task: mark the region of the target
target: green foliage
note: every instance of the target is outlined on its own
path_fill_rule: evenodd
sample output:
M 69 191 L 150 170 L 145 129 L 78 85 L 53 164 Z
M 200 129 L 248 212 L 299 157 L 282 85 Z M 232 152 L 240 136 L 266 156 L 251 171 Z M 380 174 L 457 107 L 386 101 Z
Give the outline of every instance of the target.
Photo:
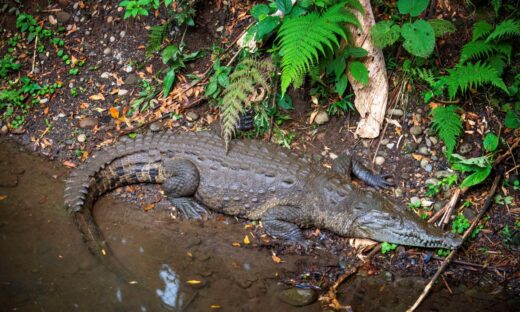
M 452 251 L 445 249 L 437 249 L 437 255 L 441 257 L 447 257 L 450 253 Z
M 452 187 L 457 181 L 459 177 L 455 174 L 453 174 L 449 176 L 434 184 L 426 184 L 427 190 L 425 194 L 428 197 L 434 198 L 437 194 L 439 194 L 442 187 L 445 186 L 448 188 Z
M 244 59 L 235 69 L 229 77 L 229 84 L 223 93 L 224 95 L 220 109 L 220 113 L 223 136 L 226 143 L 226 149 L 236 130 L 236 125 L 241 115 L 245 112 L 247 108 L 251 107 L 251 101 L 250 97 L 257 92 L 256 87 L 261 86 L 267 92 L 270 90 L 269 81 L 271 73 L 275 70 L 272 63 L 268 61 L 259 61 L 251 59 Z
M 450 105 L 448 106 L 439 106 L 433 109 L 431 113 L 432 119 L 433 129 L 438 133 L 440 138 L 445 142 L 447 155 L 451 155 L 454 150 L 457 143 L 458 138 L 462 132 L 462 122 L 460 116 L 457 112 L 460 108 L 454 105 Z
M 429 0 L 398 0 L 397 5 L 398 9 L 401 14 L 410 14 L 410 16 L 415 17 L 420 15 L 428 6 Z
M 366 85 L 366 83 L 367 85 L 369 80 L 368 71 L 366 67 L 363 63 L 356 61 L 352 61 L 354 62 L 350 62 L 349 67 L 350 72 L 354 78 L 355 79 L 359 82 Z
M 342 24 L 347 23 L 360 27 L 360 23 L 353 13 L 344 7 L 346 3 L 342 2 L 331 7 L 322 14 L 313 12 L 303 16 L 293 17 L 285 17 L 278 33 L 277 39 L 280 45 L 281 65 L 282 69 L 281 86 L 282 95 L 290 85 L 302 80 L 301 77 L 308 73 L 312 66 L 318 63 L 321 56 L 325 56 L 328 51 L 333 52 L 335 47 L 339 47 L 339 43 L 338 36 L 346 40 L 347 38 L 347 31 Z
M 496 151 L 497 148 L 499 143 L 499 138 L 493 133 L 487 133 L 483 141 L 483 146 L 485 150 L 489 152 L 493 152 Z
M 446 34 L 452 33 L 456 31 L 455 25 L 451 22 L 447 20 L 437 19 L 433 19 L 426 21 L 429 23 L 433 30 L 436 38 L 442 37 Z
M 159 87 L 145 80 L 141 80 L 140 85 L 141 83 L 141 90 L 136 98 L 132 100 L 130 104 L 130 108 L 127 114 L 128 116 L 132 116 L 134 113 L 139 112 L 145 111 L 153 108 L 157 103 L 156 97 L 161 91 Z
M 16 59 L 12 56 L 7 53 L 3 55 L 2 59 L 0 59 L 0 78 L 5 78 L 12 72 L 16 72 L 20 70 L 21 65 L 18 63 L 16 63 Z
M 166 23 L 164 24 L 151 27 L 148 34 L 148 39 L 147 52 L 150 53 L 154 52 L 159 50 L 163 42 L 167 35 L 170 28 L 171 23 Z
M 492 156 L 484 156 L 467 159 L 460 155 L 456 154 L 452 154 L 449 160 L 452 164 L 452 169 L 471 174 L 462 181 L 461 188 L 470 187 L 476 185 L 484 181 L 488 177 L 491 172 L 492 166 Z
M 385 242 L 383 242 L 381 246 L 381 253 L 384 254 L 388 253 L 396 249 L 399 246 L 396 244 Z
M 149 0 L 125 0 L 121 2 L 120 1 L 119 6 L 125 8 L 124 20 L 130 17 L 137 17 L 138 15 L 143 16 L 148 16 L 151 9 L 152 9 L 152 5 L 156 5 L 155 9 L 157 9 L 159 5 L 159 1 Z
M 401 34 L 404 40 L 403 47 L 409 52 L 413 55 L 421 57 L 427 57 L 433 52 L 435 45 L 435 34 L 433 29 L 431 25 L 424 20 L 420 19 L 412 23 L 406 23 L 402 26 L 401 30 Z
M 187 54 L 184 53 L 184 45 L 182 42 L 179 47 L 172 45 L 167 46 L 162 52 L 162 60 L 164 64 L 169 65 L 165 75 L 163 79 L 164 86 L 163 91 L 163 96 L 167 97 L 175 81 L 177 71 L 186 67 L 186 63 L 194 60 L 199 57 L 200 51 L 197 51 Z
M 470 63 L 463 65 L 459 65 L 453 69 L 448 69 L 449 76 L 443 77 L 447 86 L 450 99 L 454 99 L 459 90 L 464 94 L 468 88 L 477 88 L 486 84 L 490 84 L 501 89 L 508 94 L 508 89 L 504 82 L 498 74 L 496 70 L 487 64 L 482 63 L 479 61 L 474 64 Z
M 479 21 L 474 24 L 473 28 L 472 37 L 472 41 L 475 41 L 486 36 L 493 30 L 493 26 L 485 21 Z
M 470 223 L 468 219 L 462 214 L 458 214 L 454 220 L 452 224 L 452 233 L 457 233 L 460 235 L 464 233 L 470 226 Z
M 401 30 L 399 26 L 394 24 L 392 21 L 380 21 L 374 25 L 371 29 L 371 34 L 373 42 L 376 47 L 383 48 L 394 44 L 400 38 L 401 34 L 400 32 Z
M 462 64 L 471 59 L 478 58 L 488 57 L 497 51 L 497 47 L 493 44 L 487 42 L 483 40 L 478 40 L 467 43 L 462 49 L 460 58 L 459 63 Z
M 224 66 L 220 64 L 220 60 L 217 60 L 213 66 L 214 74 L 210 78 L 207 85 L 206 85 L 204 90 L 206 96 L 213 99 L 217 99 L 222 92 L 222 90 L 229 86 L 229 75 L 233 67 L 228 66 Z
M 486 42 L 491 42 L 513 36 L 520 36 L 520 21 L 513 19 L 509 19 L 504 21 L 497 25 L 494 31 L 487 37 Z
M 496 195 L 494 199 L 495 203 L 502 205 L 512 205 L 513 203 L 513 197 L 511 196 L 503 196 L 499 194 L 497 195 Z

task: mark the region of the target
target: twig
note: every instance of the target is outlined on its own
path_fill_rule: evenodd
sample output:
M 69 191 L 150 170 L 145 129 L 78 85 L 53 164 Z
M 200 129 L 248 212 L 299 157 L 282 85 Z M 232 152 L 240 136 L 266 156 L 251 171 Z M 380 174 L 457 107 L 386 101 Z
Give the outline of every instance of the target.
M 459 186 L 456 190 L 449 202 L 446 211 L 441 220 L 440 225 L 441 229 L 445 229 L 444 228 L 449 222 L 454 209 L 458 202 L 461 196 L 467 192 L 468 188 L 463 188 L 462 190 Z
M 273 90 L 273 97 L 272 101 L 271 108 L 274 108 L 276 105 L 276 98 L 278 90 L 278 82 L 279 80 L 276 74 L 275 82 Z M 267 141 L 270 142 L 272 137 L 273 126 L 274 122 L 274 115 L 272 115 L 270 119 L 270 123 Z
M 517 148 L 519 146 L 520 142 L 520 138 L 517 138 L 505 153 L 498 157 L 494 162 L 494 166 L 495 166 L 511 155 L 513 155 L 513 150 Z
M 374 153 L 374 158 L 373 156 L 372 164 L 374 164 L 376 159 L 379 148 L 380 148 L 381 142 L 384 137 L 388 126 L 388 122 L 385 122 L 385 124 L 382 132 L 380 136 L 380 138 L 378 144 Z
M 35 42 L 33 55 L 32 62 L 32 66 L 31 73 L 34 73 L 35 65 L 35 60 L 37 48 L 37 45 L 39 37 L 37 36 L 36 35 Z
M 413 306 L 408 309 L 407 312 L 413 312 L 418 307 L 428 294 L 430 290 L 434 283 L 446 268 L 457 253 L 458 250 L 462 244 L 463 244 L 473 231 L 484 215 L 487 212 L 493 201 L 493 198 L 503 174 L 501 170 L 496 175 L 490 190 L 485 201 L 482 209 L 475 219 L 472 223 L 470 227 L 464 234 L 462 238 L 462 243 L 456 249 L 452 250 L 450 254 L 446 257 L 441 266 L 437 271 L 430 281 L 425 287 L 423 291 L 416 301 Z

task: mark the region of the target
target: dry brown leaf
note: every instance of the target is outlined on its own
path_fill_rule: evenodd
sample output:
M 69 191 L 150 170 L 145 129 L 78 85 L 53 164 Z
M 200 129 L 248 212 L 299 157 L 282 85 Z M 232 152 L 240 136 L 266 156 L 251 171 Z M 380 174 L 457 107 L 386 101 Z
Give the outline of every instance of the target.
M 197 280 L 188 280 L 187 283 L 191 285 L 196 285 L 201 284 L 201 281 Z
M 214 304 L 209 307 L 212 309 L 221 309 L 221 306 L 217 304 Z
M 3 200 L 7 198 L 7 195 L 0 195 L 0 200 Z
M 155 204 L 153 203 L 152 203 L 145 205 L 143 208 L 143 209 L 146 213 L 147 212 L 150 210 L 154 209 L 155 208 Z
M 248 235 L 246 235 L 243 240 L 243 242 L 245 245 L 249 245 L 251 243 L 249 239 Z
M 92 95 L 88 98 L 91 100 L 105 100 L 105 98 L 103 94 L 101 93 L 97 93 L 99 94 Z
M 145 69 L 148 74 L 153 74 L 153 65 L 149 65 L 148 67 L 147 65 Z
M 272 260 L 276 263 L 278 263 L 285 262 L 273 252 L 272 253 Z
M 119 113 L 118 109 L 114 108 L 116 107 L 111 107 L 110 109 L 110 113 L 111 117 L 115 119 L 119 118 Z
M 319 112 L 319 110 L 316 110 L 312 112 L 309 119 L 309 124 L 312 124 L 314 120 Z
M 231 244 L 233 245 L 231 246 L 236 247 L 241 247 L 240 243 L 236 242 L 235 242 Z
M 63 166 L 64 165 L 67 167 L 71 168 L 75 168 L 76 166 L 77 165 L 71 162 L 66 160 L 66 161 L 63 162 Z
M 415 160 L 420 161 L 424 158 L 424 156 L 419 154 L 413 153 L 412 152 L 412 156 Z

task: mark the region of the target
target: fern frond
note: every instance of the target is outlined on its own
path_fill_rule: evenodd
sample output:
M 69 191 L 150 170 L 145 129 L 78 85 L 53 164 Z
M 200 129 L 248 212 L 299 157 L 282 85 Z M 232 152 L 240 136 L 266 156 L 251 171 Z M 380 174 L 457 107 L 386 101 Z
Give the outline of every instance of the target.
M 494 55 L 489 58 L 488 59 L 486 63 L 491 67 L 496 70 L 498 76 L 500 76 L 502 75 L 506 65 L 506 63 L 504 60 L 505 57 L 503 55 L 497 54 L 495 55 Z
M 459 64 L 464 64 L 468 60 L 472 59 L 477 58 L 487 57 L 492 54 L 496 51 L 496 45 L 480 40 L 476 40 L 478 41 L 473 41 L 468 43 L 463 46 L 460 57 Z
M 222 131 L 227 150 L 229 142 L 235 134 L 237 124 L 241 116 L 251 105 L 250 98 L 256 91 L 256 86 L 262 86 L 268 92 L 270 91 L 269 82 L 271 74 L 274 70 L 273 64 L 268 60 L 259 61 L 248 58 L 240 62 L 234 71 L 229 77 L 229 86 L 224 90 L 222 104 L 220 108 L 220 112 Z
M 158 51 L 167 35 L 170 27 L 171 25 L 168 23 L 164 23 L 166 24 L 151 27 L 148 34 L 148 40 L 147 51 L 148 53 L 152 53 Z
M 444 142 L 446 146 L 446 154 L 451 155 L 454 150 L 456 146 L 458 138 L 463 131 L 461 118 L 457 111 L 460 108 L 454 105 L 451 105 L 446 107 L 440 106 L 435 108 L 431 111 L 433 128 Z
M 412 74 L 415 76 L 428 83 L 430 87 L 432 87 L 436 84 L 437 80 L 431 69 L 426 68 L 422 67 L 424 68 L 412 68 Z
M 503 37 L 512 36 L 520 36 L 520 21 L 512 19 L 509 19 L 504 21 L 497 25 L 494 31 L 487 37 L 486 42 L 489 42 L 496 39 L 502 39 Z
M 447 20 L 439 19 L 433 19 L 427 21 L 432 27 L 434 31 L 435 37 L 438 38 L 444 36 L 445 34 L 452 33 L 456 31 L 455 25 L 451 22 Z
M 472 40 L 473 41 L 477 40 L 486 36 L 493 30 L 493 26 L 490 24 L 484 21 L 479 21 L 475 23 L 473 27 Z
M 303 16 L 288 18 L 284 19 L 277 36 L 280 45 L 281 65 L 282 70 L 281 85 L 282 94 L 286 94 L 285 93 L 290 84 L 294 84 L 307 74 L 311 67 L 319 62 L 320 57 L 326 55 L 326 50 L 333 51 L 335 47 L 339 47 L 339 43 L 338 36 L 347 40 L 347 31 L 342 24 L 347 23 L 360 27 L 360 23 L 354 14 L 345 8 L 345 1 L 330 7 L 324 14 L 313 13 Z M 347 2 L 351 4 L 354 0 Z
M 510 44 L 506 43 L 500 43 L 495 45 L 496 49 L 497 52 L 506 58 L 508 63 L 512 62 L 511 61 L 512 50 L 512 46 Z
M 477 88 L 485 84 L 490 84 L 501 89 L 508 94 L 508 90 L 503 80 L 501 79 L 496 70 L 489 65 L 478 62 L 474 64 L 470 63 L 458 66 L 453 69 L 448 69 L 449 76 L 442 77 L 448 88 L 449 95 L 452 100 L 459 90 L 463 93 L 469 88 Z

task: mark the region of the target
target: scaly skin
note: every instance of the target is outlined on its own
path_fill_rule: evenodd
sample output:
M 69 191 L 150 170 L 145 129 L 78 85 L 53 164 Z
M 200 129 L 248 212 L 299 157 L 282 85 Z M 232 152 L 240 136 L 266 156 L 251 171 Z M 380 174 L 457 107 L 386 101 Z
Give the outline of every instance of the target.
M 347 157 L 339 157 L 331 171 L 309 162 L 279 147 L 257 141 L 239 141 L 233 142 L 227 155 L 222 140 L 216 135 L 201 132 L 178 134 L 166 133 L 145 135 L 132 141 L 121 142 L 102 151 L 73 172 L 66 184 L 65 202 L 79 226 L 92 252 L 106 254 L 108 249 L 92 218 L 91 211 L 97 197 L 117 187 L 137 183 L 159 183 L 174 206 L 186 216 L 197 218 L 207 213 L 206 207 L 216 212 L 253 220 L 261 220 L 268 234 L 295 241 L 304 241 L 299 227 L 315 227 L 327 229 L 341 236 L 366 238 L 404 245 L 435 248 L 455 248 L 461 243 L 461 239 L 425 223 L 404 207 L 400 207 L 376 192 L 361 190 L 350 183 L 350 171 L 369 184 L 378 187 L 389 186 L 386 177 L 372 174 L 358 162 Z

